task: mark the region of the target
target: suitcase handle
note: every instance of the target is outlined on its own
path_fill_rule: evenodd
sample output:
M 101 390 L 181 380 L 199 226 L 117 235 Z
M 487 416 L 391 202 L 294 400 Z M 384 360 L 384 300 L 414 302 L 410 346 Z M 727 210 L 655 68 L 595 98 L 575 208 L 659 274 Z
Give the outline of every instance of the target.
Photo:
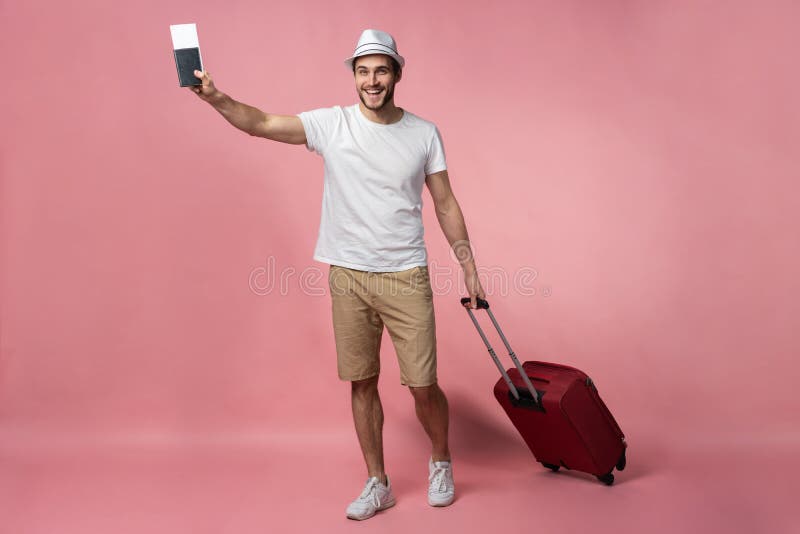
M 477 307 L 479 309 L 483 308 L 484 309 L 489 309 L 489 302 L 479 297 L 476 297 Z M 462 305 L 466 306 L 471 303 L 471 297 L 465 297 L 460 300 Z
M 485 309 L 498 332 L 509 353 L 510 356 L 532 397 L 533 402 L 538 406 L 541 404 L 540 395 L 533 385 L 523 368 L 502 331 L 490 308 L 487 300 L 477 298 L 477 303 L 478 309 Z M 520 402 L 520 395 L 500 361 L 469 305 L 471 301 L 471 297 L 465 297 L 460 300 L 462 306 L 465 307 L 470 317 L 485 345 L 496 366 L 507 384 L 511 393 L 516 400 Z

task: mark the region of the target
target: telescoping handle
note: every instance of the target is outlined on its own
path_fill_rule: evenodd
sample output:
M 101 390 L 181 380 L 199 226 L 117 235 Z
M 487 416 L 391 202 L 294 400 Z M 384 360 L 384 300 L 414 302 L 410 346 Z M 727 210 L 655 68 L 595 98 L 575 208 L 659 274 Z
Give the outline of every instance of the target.
M 488 301 L 477 297 L 477 305 L 478 309 L 485 309 L 507 349 L 512 360 L 530 393 L 535 404 L 539 406 L 540 400 L 540 395 L 531 382 L 501 329 L 494 315 L 490 309 Z M 520 399 L 520 395 L 500 361 L 469 305 L 472 300 L 468 297 L 461 298 L 461 303 L 466 309 L 471 319 L 487 348 L 489 353 L 498 369 L 509 387 L 511 393 L 518 402 Z

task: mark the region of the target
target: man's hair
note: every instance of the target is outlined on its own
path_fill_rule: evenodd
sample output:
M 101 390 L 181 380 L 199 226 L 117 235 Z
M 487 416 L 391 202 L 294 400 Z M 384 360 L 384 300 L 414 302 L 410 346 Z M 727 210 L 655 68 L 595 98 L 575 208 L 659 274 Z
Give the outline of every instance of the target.
M 396 59 L 392 57 L 387 55 L 388 59 L 389 58 L 392 69 L 394 75 L 398 75 L 402 69 L 399 63 Z M 353 72 L 355 75 L 356 65 L 358 58 L 355 58 L 352 64 Z

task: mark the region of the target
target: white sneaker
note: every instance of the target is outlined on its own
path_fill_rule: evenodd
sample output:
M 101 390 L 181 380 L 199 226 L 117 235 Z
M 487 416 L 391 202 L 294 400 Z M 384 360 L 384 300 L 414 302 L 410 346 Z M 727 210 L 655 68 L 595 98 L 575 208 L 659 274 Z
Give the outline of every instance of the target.
M 373 516 L 379 511 L 390 507 L 395 504 L 395 499 L 391 491 L 391 485 L 388 476 L 386 485 L 382 484 L 377 477 L 371 477 L 367 482 L 363 491 L 347 508 L 346 514 L 348 518 L 356 520 L 364 520 Z
M 452 467 L 450 461 L 443 461 L 433 462 L 431 458 L 429 461 L 429 478 L 428 503 L 432 506 L 441 507 L 450 505 L 454 500 L 455 492 Z

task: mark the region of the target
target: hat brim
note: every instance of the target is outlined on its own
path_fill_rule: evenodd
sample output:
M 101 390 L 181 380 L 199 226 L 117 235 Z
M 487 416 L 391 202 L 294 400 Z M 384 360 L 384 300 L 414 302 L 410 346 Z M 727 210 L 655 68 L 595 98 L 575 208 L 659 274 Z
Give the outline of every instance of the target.
M 396 60 L 402 69 L 405 65 L 405 61 L 403 57 L 395 53 L 388 48 L 378 45 L 373 48 L 361 50 L 355 55 L 345 60 L 344 63 L 345 67 L 349 70 L 353 70 L 353 65 L 356 59 L 363 56 L 379 54 L 386 55 Z

